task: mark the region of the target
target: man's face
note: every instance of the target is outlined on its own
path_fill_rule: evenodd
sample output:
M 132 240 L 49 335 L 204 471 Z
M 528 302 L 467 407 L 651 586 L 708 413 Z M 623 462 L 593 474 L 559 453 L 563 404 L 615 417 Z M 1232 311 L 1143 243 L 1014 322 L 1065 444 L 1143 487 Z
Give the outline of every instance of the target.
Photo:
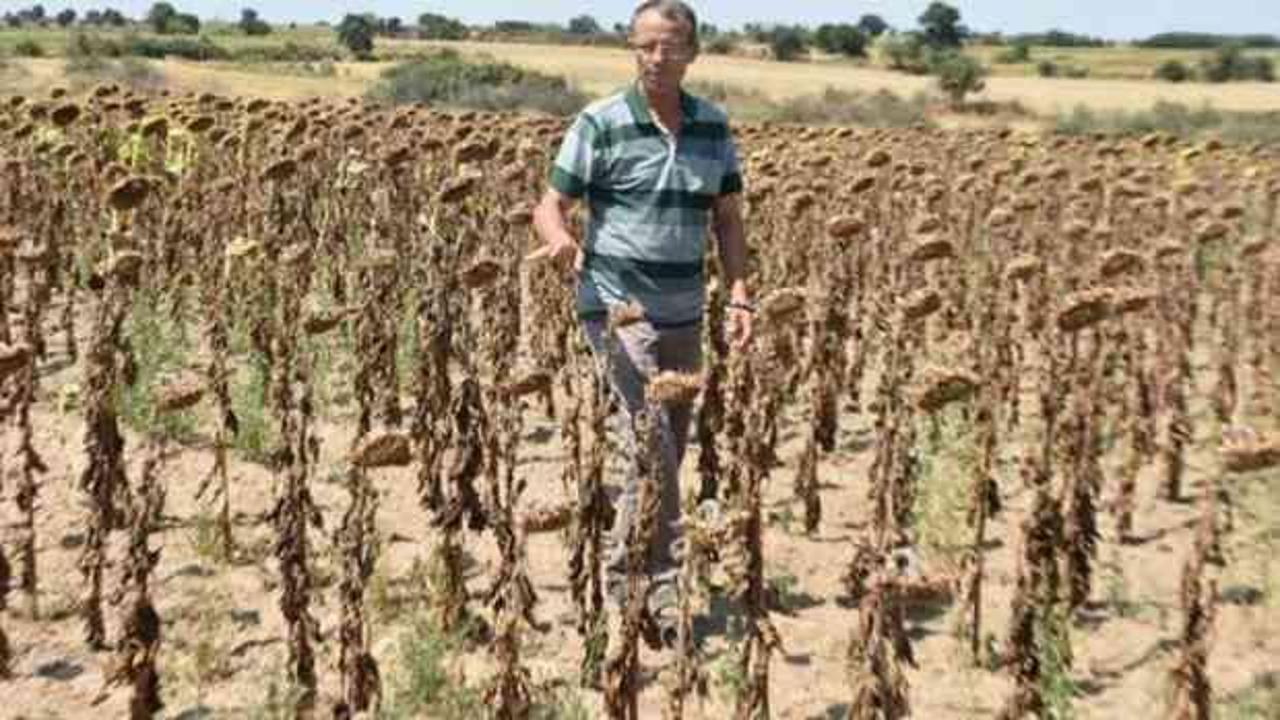
M 664 95 L 676 92 L 680 87 L 688 67 L 694 58 L 694 51 L 689 42 L 689 28 L 681 22 L 665 18 L 657 12 L 650 11 L 643 14 L 636 20 L 631 40 L 631 44 L 636 56 L 639 79 L 649 94 Z

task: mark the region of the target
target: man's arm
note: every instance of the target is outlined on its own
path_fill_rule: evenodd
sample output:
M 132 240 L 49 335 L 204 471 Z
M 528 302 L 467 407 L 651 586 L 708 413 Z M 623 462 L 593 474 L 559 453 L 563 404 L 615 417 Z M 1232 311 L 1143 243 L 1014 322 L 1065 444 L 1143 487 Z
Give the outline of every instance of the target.
M 730 302 L 745 304 L 749 302 L 750 296 L 746 281 L 747 249 L 741 207 L 741 195 L 737 193 L 716 197 L 713 206 L 713 228 L 717 238 L 719 255 L 730 297 Z
M 573 260 L 575 268 L 581 268 L 581 251 L 577 241 L 570 230 L 569 215 L 575 202 L 573 198 L 552 187 L 547 190 L 533 212 L 533 221 L 536 232 L 544 244 L 526 257 L 527 262 L 549 258 L 558 261 Z
M 721 266 L 725 276 L 724 280 L 729 290 L 730 303 L 729 320 L 732 345 L 742 349 L 749 343 L 752 333 L 752 312 L 750 304 L 750 294 L 746 280 L 747 250 L 741 207 L 741 193 L 733 193 L 717 197 L 713 205 L 713 227 L 716 235 Z

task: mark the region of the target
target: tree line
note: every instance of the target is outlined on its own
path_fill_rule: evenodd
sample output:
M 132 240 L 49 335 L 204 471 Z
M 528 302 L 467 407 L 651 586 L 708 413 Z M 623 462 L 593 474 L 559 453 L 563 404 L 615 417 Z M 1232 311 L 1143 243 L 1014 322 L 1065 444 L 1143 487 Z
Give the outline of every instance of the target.
M 919 18 L 920 29 L 898 31 L 875 12 L 863 14 L 854 22 L 825 23 L 815 27 L 747 23 L 739 30 L 722 30 L 710 23 L 703 24 L 703 38 L 712 51 L 729 50 L 740 41 L 781 47 L 784 54 L 791 50 L 794 56 L 812 47 L 830 54 L 864 57 L 871 43 L 882 35 L 922 33 L 927 45 L 956 45 L 963 41 L 987 45 L 1070 47 L 1104 47 L 1117 42 L 1055 28 L 1037 33 L 973 32 L 960 22 L 960 10 L 944 2 L 933 2 Z M 621 22 L 607 28 L 590 14 L 575 15 L 563 24 L 503 18 L 489 25 L 471 25 L 439 13 L 425 12 L 416 17 L 416 26 L 397 16 L 382 17 L 372 13 L 347 14 L 338 25 L 354 17 L 367 26 L 371 36 L 384 35 L 417 37 L 422 39 L 457 40 L 476 34 L 521 35 L 557 35 L 624 39 L 628 28 Z M 140 24 L 159 34 L 195 34 L 201 31 L 201 19 L 194 13 L 181 11 L 169 2 L 155 2 L 143 17 L 135 20 L 114 7 L 90 9 L 81 14 L 69 7 L 52 14 L 40 3 L 0 14 L 0 24 L 12 27 L 69 27 L 75 25 L 95 27 L 121 27 Z M 1280 35 L 1261 33 L 1235 35 L 1191 31 L 1183 32 L 1164 32 L 1131 41 L 1138 47 L 1172 49 L 1211 49 L 1234 47 L 1245 49 L 1280 48 Z M 272 28 L 253 8 L 245 7 L 236 26 L 248 35 L 268 35 Z
M 711 22 L 702 25 L 703 49 L 712 54 L 734 54 L 746 42 L 765 47 L 775 61 L 796 61 L 815 51 L 846 58 L 867 58 L 873 46 L 891 69 L 918 74 L 933 74 L 954 99 L 981 88 L 986 67 L 958 51 L 966 44 L 1000 45 L 1009 47 L 994 58 L 1000 64 L 1032 62 L 1031 46 L 1098 47 L 1113 44 L 1104 39 L 1058 30 L 1028 34 L 976 33 L 963 23 L 960 9 L 945 2 L 935 0 L 919 15 L 916 28 L 896 29 L 877 13 L 862 14 L 855 22 L 825 23 L 817 26 L 747 23 L 739 30 L 722 30 Z M 358 58 L 372 58 L 375 38 L 385 36 L 437 40 L 519 38 L 559 43 L 625 45 L 628 27 L 620 22 L 607 29 L 589 13 L 572 17 L 564 24 L 501 19 L 488 26 L 471 26 L 458 19 L 426 11 L 416 18 L 416 24 L 406 24 L 400 17 L 361 13 L 346 14 L 334 28 L 338 42 Z M 1134 43 L 1140 47 L 1189 49 L 1217 48 L 1216 54 L 1195 67 L 1170 59 L 1156 70 L 1156 78 L 1177 82 L 1196 80 L 1215 82 L 1275 79 L 1271 59 L 1244 55 L 1244 49 L 1280 47 L 1280 38 L 1270 34 L 1228 35 L 1192 32 L 1160 33 Z M 159 35 L 196 35 L 202 31 L 201 19 L 193 13 L 182 11 L 167 1 L 153 3 L 143 18 L 134 21 L 115 8 L 89 9 L 81 16 L 69 7 L 51 15 L 40 3 L 2 15 L 0 21 L 10 26 L 107 27 L 142 26 Z M 253 8 L 244 8 L 236 25 L 245 35 L 268 35 L 273 29 Z M 1088 70 L 1042 60 L 1036 68 L 1041 76 L 1081 77 Z

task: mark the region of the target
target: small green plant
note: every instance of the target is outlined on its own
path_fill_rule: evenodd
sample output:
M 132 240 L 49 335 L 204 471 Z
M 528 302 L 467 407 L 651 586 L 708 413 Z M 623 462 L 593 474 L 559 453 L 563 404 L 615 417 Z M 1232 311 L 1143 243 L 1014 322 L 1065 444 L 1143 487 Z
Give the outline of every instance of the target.
M 464 634 L 443 634 L 424 612 L 415 618 L 406 634 L 399 640 L 397 674 L 390 679 L 388 698 L 380 714 L 382 720 L 397 720 L 424 717 L 439 718 L 443 720 L 463 720 L 484 715 L 482 691 L 459 682 L 457 674 L 451 666 L 464 644 Z
M 915 452 L 918 465 L 918 492 L 913 510 L 918 542 L 928 557 L 957 561 L 970 542 L 967 519 L 969 485 L 956 479 L 970 477 L 976 468 L 978 450 L 975 436 L 957 414 L 958 410 L 951 410 L 931 419 L 925 442 Z
M 258 706 L 252 709 L 249 716 L 254 720 L 294 720 L 298 715 L 298 704 L 304 696 L 304 690 L 287 679 L 288 675 L 282 670 L 271 674 L 265 692 L 265 696 Z
M 529 720 L 589 720 L 593 717 L 579 694 L 566 688 L 558 690 L 547 688 L 537 692 Z
M 736 703 L 748 686 L 747 678 L 740 662 L 741 653 L 736 650 L 732 652 L 727 652 L 713 664 L 711 673 L 715 680 L 715 684 L 727 701 Z
M 118 400 L 122 418 L 128 426 L 147 435 L 162 437 L 181 442 L 190 441 L 195 435 L 196 422 L 192 411 L 160 413 L 156 410 L 155 395 L 168 377 L 184 368 L 190 353 L 189 342 L 180 324 L 162 306 L 166 299 L 157 294 L 144 294 L 134 306 L 125 324 L 124 335 L 133 352 L 133 383 L 123 383 Z
M 188 541 L 194 555 L 201 560 L 221 565 L 230 562 L 231 558 L 227 556 L 225 546 L 222 540 L 217 517 L 207 512 L 202 512 L 194 517 L 188 532 Z
M 767 586 L 777 605 L 779 610 L 785 611 L 797 607 L 803 598 L 803 594 L 799 590 L 799 579 L 793 573 L 785 571 L 773 574 L 767 579 Z
M 198 704 L 203 704 L 206 692 L 216 684 L 233 676 L 234 670 L 231 661 L 229 640 L 231 636 L 226 627 L 229 609 L 228 596 L 219 592 L 201 592 L 190 610 L 192 631 L 182 637 L 186 644 L 179 652 L 181 677 L 193 687 Z
M 1002 665 L 1002 656 L 999 638 L 994 633 L 988 632 L 982 637 L 981 662 L 981 666 L 989 672 L 1000 672 Z
M 1107 565 L 1104 590 L 1108 605 L 1113 609 L 1118 617 L 1125 618 L 1134 618 L 1140 613 L 1142 606 L 1131 598 L 1128 585 L 1121 566 L 1118 562 Z
M 420 558 L 415 558 L 408 571 L 401 580 L 393 576 L 389 564 L 381 562 L 377 565 L 371 578 L 368 591 L 369 605 L 377 626 L 385 626 L 397 622 L 410 613 L 427 611 L 426 601 L 430 596 L 430 582 L 428 564 Z
M 770 512 L 768 518 L 771 523 L 775 523 L 781 527 L 785 533 L 790 535 L 797 519 L 794 508 L 789 502 L 779 510 Z
M 276 446 L 276 431 L 267 414 L 268 400 L 266 392 L 269 369 L 265 358 L 255 352 L 251 352 L 247 363 L 248 375 L 232 385 L 232 408 L 239 422 L 233 446 L 248 459 L 255 462 L 266 462 Z
M 1065 613 L 1056 609 L 1041 617 L 1038 635 L 1041 670 L 1041 694 L 1045 703 L 1045 717 L 1051 720 L 1070 720 L 1075 717 L 1072 701 L 1080 694 L 1079 686 L 1071 676 L 1072 656 L 1069 621 Z
M 1257 676 L 1249 687 L 1242 691 L 1222 699 L 1215 710 L 1215 716 L 1225 720 L 1280 720 L 1280 674 L 1272 672 Z
M 397 383 L 399 387 L 411 387 L 421 351 L 418 319 L 414 313 L 405 313 L 397 333 L 398 345 L 397 350 L 396 367 L 398 376 Z M 417 291 L 410 291 L 409 296 L 405 301 L 407 307 L 417 307 Z
M 391 574 L 384 563 L 380 563 L 376 567 L 368 585 L 368 605 L 375 621 L 381 625 L 395 620 L 400 613 L 401 605 L 393 587 Z

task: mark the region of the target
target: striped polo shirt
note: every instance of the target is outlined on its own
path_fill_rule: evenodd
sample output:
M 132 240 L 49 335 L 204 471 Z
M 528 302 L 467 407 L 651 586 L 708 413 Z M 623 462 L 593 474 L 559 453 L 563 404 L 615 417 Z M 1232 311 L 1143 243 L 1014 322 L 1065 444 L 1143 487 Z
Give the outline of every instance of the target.
M 589 209 L 583 270 L 578 281 L 577 308 L 581 318 L 602 317 L 610 306 L 635 301 L 645 308 L 646 318 L 657 327 L 679 327 L 701 321 L 705 299 L 703 261 L 712 205 L 718 196 L 741 192 L 743 186 L 738 157 L 725 114 L 713 104 L 681 92 L 682 129 L 675 138 L 654 121 L 645 94 L 635 85 L 589 106 L 577 116 L 566 135 L 552 170 L 551 185 L 570 198 L 585 198 Z

